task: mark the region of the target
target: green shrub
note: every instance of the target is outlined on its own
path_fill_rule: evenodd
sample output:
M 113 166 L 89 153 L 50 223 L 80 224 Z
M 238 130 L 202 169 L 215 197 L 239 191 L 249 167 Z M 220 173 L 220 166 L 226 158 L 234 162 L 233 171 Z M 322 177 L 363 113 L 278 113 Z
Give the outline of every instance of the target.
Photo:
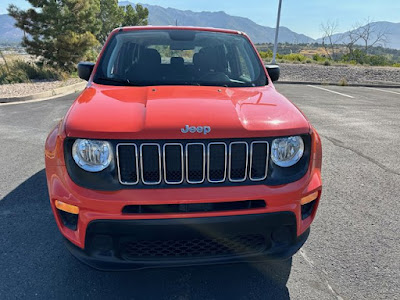
M 382 55 L 367 55 L 365 59 L 365 62 L 372 66 L 383 66 L 388 65 L 388 62 L 386 57 Z
M 62 72 L 48 66 L 44 65 L 39 65 L 32 62 L 27 62 L 18 60 L 8 64 L 8 68 L 4 65 L 0 65 L 0 84 L 19 83 L 29 82 L 32 80 L 61 80 L 66 79 L 66 74 Z
M 312 63 L 312 60 L 311 59 L 307 59 L 306 62 L 308 64 Z
M 292 54 L 283 55 L 283 59 L 287 59 L 285 60 L 296 62 L 294 61 L 300 62 L 304 62 L 309 58 L 299 53 L 290 53 Z
M 400 67 L 400 63 L 395 63 L 391 66 L 396 67 Z
M 325 61 L 326 59 L 325 57 L 321 56 L 318 54 L 314 54 L 312 58 L 313 58 L 314 61 L 321 62 Z
M 10 70 L 10 73 L 8 70 L 4 65 L 0 66 L 0 84 L 14 83 L 18 83 L 29 82 L 29 79 L 27 75 L 24 70 L 20 69 L 13 69 L 12 65 L 9 66 Z
M 322 64 L 325 66 L 331 66 L 331 62 L 328 60 L 324 60 L 326 61 Z
M 94 61 L 96 61 L 98 57 L 100 52 L 99 53 L 98 49 L 91 49 L 87 51 L 83 59 L 83 60 L 88 61 L 96 62 Z
M 272 50 L 269 50 L 265 51 L 261 51 L 259 52 L 262 59 L 272 59 L 273 55 L 273 54 Z

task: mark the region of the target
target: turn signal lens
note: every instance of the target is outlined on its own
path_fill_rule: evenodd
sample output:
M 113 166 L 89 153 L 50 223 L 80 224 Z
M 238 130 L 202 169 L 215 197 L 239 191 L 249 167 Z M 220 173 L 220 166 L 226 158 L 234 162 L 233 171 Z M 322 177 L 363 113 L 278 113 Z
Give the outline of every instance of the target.
M 56 208 L 62 211 L 64 211 L 73 214 L 79 214 L 79 207 L 62 202 L 63 201 L 56 200 L 55 203 Z
M 307 196 L 302 198 L 301 201 L 301 205 L 304 205 L 313 201 L 317 199 L 319 194 L 318 190 L 317 192 L 315 192 Z

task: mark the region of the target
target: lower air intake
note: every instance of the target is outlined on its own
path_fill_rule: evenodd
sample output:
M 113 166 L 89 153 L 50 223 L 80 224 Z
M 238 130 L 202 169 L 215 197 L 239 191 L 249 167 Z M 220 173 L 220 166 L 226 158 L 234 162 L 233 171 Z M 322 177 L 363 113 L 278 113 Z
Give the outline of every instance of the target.
M 239 255 L 258 253 L 263 252 L 266 248 L 266 242 L 264 237 L 259 234 L 242 235 L 219 238 L 201 238 L 186 240 L 151 240 L 133 241 L 124 243 L 122 247 L 122 257 L 127 260 L 132 260 L 140 258 L 180 258 L 220 256 Z

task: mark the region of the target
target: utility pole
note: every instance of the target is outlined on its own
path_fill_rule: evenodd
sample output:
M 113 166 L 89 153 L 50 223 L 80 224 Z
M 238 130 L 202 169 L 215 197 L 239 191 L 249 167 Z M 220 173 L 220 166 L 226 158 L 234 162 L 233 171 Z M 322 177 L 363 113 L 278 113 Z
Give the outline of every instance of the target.
M 280 24 L 281 8 L 282 4 L 282 0 L 279 0 L 278 13 L 277 17 L 277 21 L 275 33 L 275 41 L 273 51 L 273 58 L 271 64 L 276 64 L 276 58 L 278 42 L 279 30 Z

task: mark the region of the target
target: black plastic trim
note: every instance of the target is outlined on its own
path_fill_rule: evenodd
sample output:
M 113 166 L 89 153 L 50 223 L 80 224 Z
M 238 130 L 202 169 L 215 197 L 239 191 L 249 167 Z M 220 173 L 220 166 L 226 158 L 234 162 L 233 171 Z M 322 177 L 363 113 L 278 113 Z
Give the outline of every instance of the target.
M 123 208 L 122 213 L 125 214 L 149 214 L 172 213 L 184 213 L 207 212 L 219 212 L 224 211 L 247 210 L 265 208 L 266 204 L 264 200 L 247 200 L 243 201 L 222 202 L 210 203 L 197 203 L 175 204 L 144 205 L 128 205 Z
M 293 212 L 280 212 L 274 213 L 232 216 L 199 218 L 173 219 L 149 220 L 95 220 L 88 225 L 86 237 L 86 249 L 81 249 L 66 240 L 66 246 L 73 255 L 81 261 L 99 270 L 134 270 L 147 268 L 166 267 L 212 264 L 264 261 L 289 258 L 297 252 L 305 242 L 309 234 L 309 228 L 300 236 L 296 236 L 296 218 Z M 122 239 L 127 235 L 133 235 L 138 239 L 168 239 L 194 237 L 210 232 L 214 235 L 223 236 L 231 233 L 240 234 L 263 234 L 271 244 L 265 251 L 259 253 L 218 257 L 186 258 L 176 259 L 172 258 L 125 260 L 120 257 L 117 247 L 109 256 L 98 255 L 97 252 L 93 252 L 91 240 L 97 235 L 108 235 L 112 237 L 114 248 L 118 243 L 118 239 Z M 280 228 L 288 228 L 290 236 L 288 243 L 273 242 L 274 233 L 280 233 Z

